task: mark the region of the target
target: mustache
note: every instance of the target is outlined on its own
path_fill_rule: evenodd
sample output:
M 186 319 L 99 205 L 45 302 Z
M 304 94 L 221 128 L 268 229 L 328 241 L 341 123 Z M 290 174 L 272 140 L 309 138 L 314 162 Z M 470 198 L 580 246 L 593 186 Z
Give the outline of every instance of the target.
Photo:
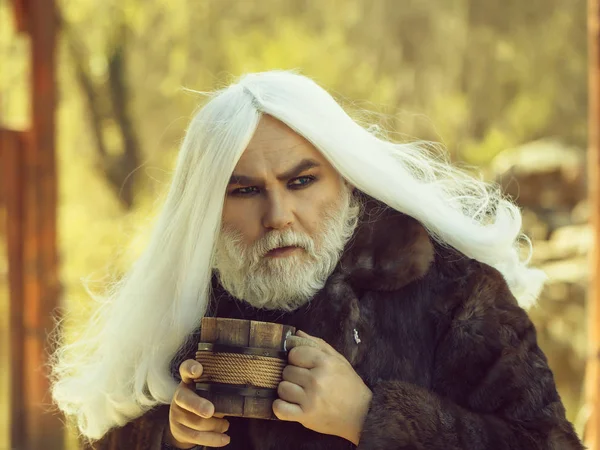
M 314 250 L 314 241 L 308 236 L 303 233 L 296 232 L 291 230 L 286 230 L 284 231 L 271 231 L 254 244 L 253 253 L 255 257 L 263 257 L 270 251 L 278 248 L 295 246 L 302 248 L 310 253 Z

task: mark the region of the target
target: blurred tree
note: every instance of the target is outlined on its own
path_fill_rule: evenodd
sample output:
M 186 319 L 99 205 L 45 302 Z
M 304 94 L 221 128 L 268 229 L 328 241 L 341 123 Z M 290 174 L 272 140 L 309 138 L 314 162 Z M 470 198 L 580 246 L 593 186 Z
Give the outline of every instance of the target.
M 183 112 L 192 110 L 198 97 L 180 94 L 183 86 L 204 91 L 219 85 L 231 74 L 276 68 L 300 68 L 343 98 L 361 99 L 365 102 L 351 102 L 354 109 L 375 109 L 386 126 L 405 136 L 449 142 L 452 152 L 471 162 L 485 163 L 500 150 L 544 136 L 554 136 L 570 144 L 585 145 L 586 86 L 581 77 L 585 72 L 585 0 L 533 0 L 524 4 L 518 0 L 490 0 L 482 3 L 474 0 L 406 0 L 400 6 L 396 0 L 376 0 L 367 4 L 358 0 L 334 0 L 323 2 L 314 0 L 243 2 L 231 0 L 192 2 L 185 0 L 147 0 L 142 8 L 137 1 L 71 2 L 64 0 L 64 13 L 79 41 L 88 51 L 88 61 L 95 80 L 112 79 L 110 54 L 102 54 L 104 44 L 127 31 L 127 48 L 117 46 L 128 68 L 123 86 L 130 86 L 132 117 L 145 117 L 139 128 L 142 149 L 156 151 L 156 135 Z M 182 127 L 176 127 L 167 137 L 175 139 Z
M 79 86 L 82 91 L 87 107 L 90 124 L 93 133 L 97 155 L 97 166 L 100 172 L 105 175 L 108 182 L 124 206 L 129 209 L 133 206 L 134 196 L 133 174 L 140 162 L 140 148 L 137 135 L 137 130 L 134 126 L 130 111 L 130 92 L 126 77 L 126 48 L 128 28 L 122 21 L 112 35 L 106 36 L 107 41 L 105 57 L 107 61 L 108 76 L 98 82 L 88 68 L 90 65 L 88 53 L 72 26 L 65 23 L 65 30 L 64 34 L 73 63 L 74 69 Z
M 395 72 L 399 78 L 393 98 L 397 107 L 426 113 L 437 126 L 442 138 L 459 147 L 463 157 L 476 162 L 487 162 L 497 151 L 545 136 L 559 137 L 570 143 L 585 146 L 586 138 L 585 118 L 587 91 L 583 76 L 585 72 L 585 53 L 580 50 L 585 47 L 585 2 L 581 0 L 532 0 L 526 4 L 517 0 L 457 0 L 445 2 L 429 1 L 405 1 L 400 9 L 394 0 L 380 0 L 373 3 L 374 7 L 366 9 L 364 19 L 356 24 L 352 33 L 353 43 L 365 52 L 373 48 L 378 77 L 386 77 Z M 415 124 L 416 135 L 431 135 L 431 131 Z

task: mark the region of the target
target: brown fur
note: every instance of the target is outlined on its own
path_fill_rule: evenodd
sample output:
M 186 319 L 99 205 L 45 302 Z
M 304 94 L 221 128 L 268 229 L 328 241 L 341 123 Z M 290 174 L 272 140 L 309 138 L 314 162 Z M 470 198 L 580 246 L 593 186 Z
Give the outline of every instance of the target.
M 162 405 L 145 414 L 137 419 L 132 421 L 123 427 L 114 429 L 110 431 L 100 440 L 92 444 L 85 442 L 82 446 L 84 450 L 161 450 L 164 431 L 168 423 L 169 412 L 168 405 Z
M 441 450 L 577 450 L 583 448 L 565 414 L 545 357 L 537 344 L 535 329 L 527 315 L 517 304 L 500 273 L 489 266 L 467 258 L 456 251 L 433 243 L 424 229 L 417 221 L 372 200 L 367 202 L 363 219 L 336 269 L 321 292 L 307 305 L 291 313 L 258 310 L 231 297 L 215 282 L 209 315 L 269 321 L 289 324 L 326 340 L 347 358 L 374 394 L 358 449 Z M 339 450 L 356 448 L 353 444 L 341 438 L 319 434 L 294 423 L 230 418 L 231 449 L 276 450 Z M 134 421 L 125 428 L 112 431 L 104 440 L 112 439 L 114 444 L 97 448 L 105 450 L 156 448 L 156 442 L 145 448 L 131 441 L 136 429 L 153 424 L 155 432 L 165 425 L 168 409 L 167 405 Z M 182 357 L 173 359 L 172 371 L 176 379 L 179 362 L 193 354 L 197 332 Z M 361 343 L 354 342 L 354 328 L 358 331 Z

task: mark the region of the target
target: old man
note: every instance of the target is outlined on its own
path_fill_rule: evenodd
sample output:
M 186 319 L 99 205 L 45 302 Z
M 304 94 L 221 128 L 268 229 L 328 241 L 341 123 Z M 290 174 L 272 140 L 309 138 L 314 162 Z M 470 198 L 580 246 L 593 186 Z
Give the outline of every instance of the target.
M 537 345 L 535 330 L 523 307 L 535 301 L 545 276 L 523 262 L 520 211 L 499 192 L 446 163 L 421 144 L 397 144 L 355 123 L 324 89 L 303 75 L 279 71 L 248 75 L 215 94 L 193 118 L 181 148 L 174 179 L 146 250 L 127 274 L 109 288 L 83 335 L 58 349 L 53 362 L 53 398 L 96 449 L 127 450 L 217 447 L 254 450 L 303 449 L 575 450 L 583 448 L 566 416 L 545 356 Z M 202 316 L 261 320 L 296 326 L 300 336 L 314 344 L 297 346 L 290 351 L 273 410 L 279 421 L 214 416 L 214 405 L 196 394 L 192 382 L 204 369 L 193 358 Z

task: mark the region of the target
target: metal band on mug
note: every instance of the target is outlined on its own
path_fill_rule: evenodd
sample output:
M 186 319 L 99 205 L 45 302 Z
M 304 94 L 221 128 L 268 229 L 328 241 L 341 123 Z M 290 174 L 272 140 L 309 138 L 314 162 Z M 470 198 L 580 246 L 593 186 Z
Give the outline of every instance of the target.
M 276 389 L 257 388 L 258 387 L 246 386 L 232 385 L 217 383 L 202 383 L 196 382 L 196 390 L 218 394 L 237 395 L 245 397 L 264 398 L 276 398 L 278 397 Z

